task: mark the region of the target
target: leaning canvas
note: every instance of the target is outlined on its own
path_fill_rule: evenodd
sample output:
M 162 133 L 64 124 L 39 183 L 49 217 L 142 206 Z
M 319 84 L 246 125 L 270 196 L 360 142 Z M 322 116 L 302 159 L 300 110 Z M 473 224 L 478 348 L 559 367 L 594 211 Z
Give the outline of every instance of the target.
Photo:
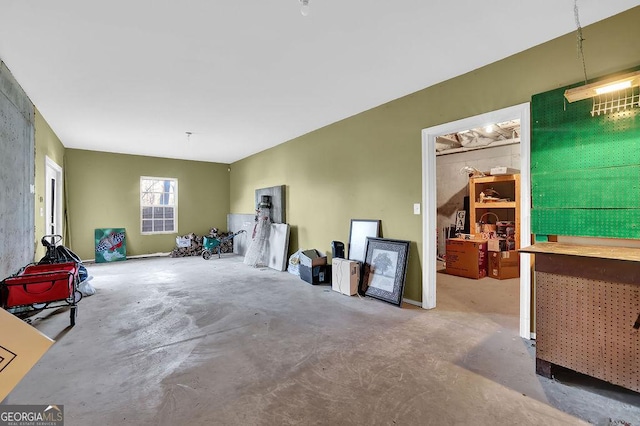
M 125 228 L 99 228 L 95 230 L 95 262 L 100 263 L 126 260 L 126 247 Z

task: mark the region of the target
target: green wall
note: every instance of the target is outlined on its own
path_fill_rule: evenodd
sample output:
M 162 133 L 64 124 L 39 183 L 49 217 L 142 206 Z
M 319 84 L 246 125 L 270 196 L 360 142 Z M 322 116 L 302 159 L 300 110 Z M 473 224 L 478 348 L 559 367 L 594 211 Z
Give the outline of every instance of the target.
M 582 65 L 576 54 L 576 34 L 572 33 L 505 59 L 367 111 L 232 164 L 231 169 L 231 213 L 252 213 L 254 208 L 254 189 L 283 184 L 287 186 L 287 218 L 292 227 L 291 251 L 300 248 L 315 248 L 329 253 L 331 240 L 348 241 L 350 218 L 381 219 L 384 237 L 412 241 L 405 297 L 421 301 L 422 247 L 422 217 L 412 214 L 412 203 L 421 202 L 421 129 L 530 101 L 532 95 L 584 80 Z M 590 78 L 637 66 L 640 61 L 640 50 L 637 41 L 640 36 L 640 6 L 624 13 L 584 28 L 584 53 Z
M 640 238 L 640 125 L 640 108 L 631 108 L 617 112 L 591 116 L 592 98 L 570 103 L 564 101 L 564 91 L 570 86 L 535 95 L 532 101 L 532 133 L 531 166 L 532 200 L 531 222 L 532 232 L 536 234 L 636 239 Z
M 65 150 L 64 146 L 37 109 L 35 111 L 35 215 L 35 251 L 34 260 L 39 260 L 45 254 L 45 250 L 39 240 L 47 233 L 45 229 L 46 225 L 46 221 L 45 217 L 41 215 L 41 209 L 45 209 L 45 157 L 47 156 L 51 159 L 64 170 L 64 156 Z
M 175 237 L 192 232 L 199 235 L 208 234 L 211 226 L 226 230 L 226 218 L 229 211 L 229 178 L 228 165 L 224 164 L 107 153 L 74 149 L 65 149 L 65 173 L 67 184 L 69 232 L 70 236 L 68 246 L 83 259 L 93 259 L 95 254 L 94 239 L 94 228 L 126 228 L 126 243 L 128 256 L 171 251 L 175 246 Z M 178 178 L 178 231 L 172 234 L 142 235 L 140 231 L 140 200 L 139 189 L 141 176 Z

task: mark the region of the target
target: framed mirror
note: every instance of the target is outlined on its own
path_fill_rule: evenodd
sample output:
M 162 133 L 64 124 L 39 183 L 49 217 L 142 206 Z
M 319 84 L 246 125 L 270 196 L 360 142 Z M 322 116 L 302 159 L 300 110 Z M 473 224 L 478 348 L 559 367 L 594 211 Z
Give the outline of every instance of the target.
M 348 259 L 364 262 L 367 239 L 367 237 L 380 237 L 380 220 L 373 220 L 351 219 L 348 253 Z

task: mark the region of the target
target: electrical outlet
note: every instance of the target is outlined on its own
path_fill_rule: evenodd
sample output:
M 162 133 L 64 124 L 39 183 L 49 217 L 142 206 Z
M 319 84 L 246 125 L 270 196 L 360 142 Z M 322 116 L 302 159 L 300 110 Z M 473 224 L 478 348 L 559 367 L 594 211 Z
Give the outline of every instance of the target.
M 413 211 L 415 215 L 419 215 L 420 213 L 420 203 L 414 203 L 413 207 Z

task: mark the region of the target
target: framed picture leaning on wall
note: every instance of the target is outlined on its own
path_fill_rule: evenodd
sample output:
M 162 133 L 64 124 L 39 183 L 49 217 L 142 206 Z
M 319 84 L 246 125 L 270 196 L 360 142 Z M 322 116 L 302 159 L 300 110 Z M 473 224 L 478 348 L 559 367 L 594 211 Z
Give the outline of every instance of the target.
M 364 284 L 366 288 L 365 293 L 366 295 L 400 306 L 402 301 L 407 269 L 410 243 L 409 241 L 367 237 L 366 252 L 364 264 Z

